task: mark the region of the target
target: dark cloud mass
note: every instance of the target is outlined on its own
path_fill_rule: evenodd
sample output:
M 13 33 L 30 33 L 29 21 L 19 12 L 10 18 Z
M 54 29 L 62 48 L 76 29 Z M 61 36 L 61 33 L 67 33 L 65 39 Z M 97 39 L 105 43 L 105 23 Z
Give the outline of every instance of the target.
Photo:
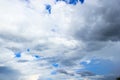
M 99 3 L 100 4 L 99 8 L 98 6 L 95 6 L 95 7 L 91 9 L 90 8 L 88 9 L 92 10 L 87 13 L 89 14 L 85 13 L 85 14 L 89 15 L 85 18 L 85 20 L 87 23 L 84 27 L 79 29 L 75 32 L 75 36 L 79 39 L 90 41 L 110 41 L 108 40 L 115 41 L 119 41 L 120 39 L 120 9 L 119 7 L 120 1 L 116 0 L 112 0 L 108 2 L 108 1 L 101 0 Z

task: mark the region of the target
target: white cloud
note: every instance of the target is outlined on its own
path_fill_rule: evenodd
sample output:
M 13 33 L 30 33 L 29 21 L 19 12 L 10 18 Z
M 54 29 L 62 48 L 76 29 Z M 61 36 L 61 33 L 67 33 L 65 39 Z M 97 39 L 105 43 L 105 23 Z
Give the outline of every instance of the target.
M 24 78 L 20 80 L 29 80 L 27 79 L 35 80 L 39 77 L 45 78 L 46 76 L 51 77 L 50 73 L 54 68 L 51 67 L 51 63 L 56 62 L 60 63 L 61 66 L 68 70 L 70 66 L 71 70 L 77 68 L 83 68 L 79 64 L 80 61 L 85 60 L 88 64 L 90 63 L 90 59 L 94 56 L 98 58 L 106 58 L 116 62 L 117 60 L 119 63 L 119 42 L 110 42 L 107 40 L 114 40 L 119 39 L 119 35 L 112 37 L 105 38 L 106 42 L 97 41 L 93 41 L 105 37 L 103 35 L 96 32 L 97 31 L 101 31 L 105 23 L 104 19 L 102 17 L 101 8 L 109 11 L 108 7 L 112 8 L 112 6 L 110 7 L 111 3 L 114 2 L 113 0 L 107 4 L 106 0 L 101 2 L 101 3 L 97 0 L 86 0 L 84 4 L 80 5 L 81 4 L 77 4 L 76 6 L 66 4 L 62 1 L 57 3 L 51 0 L 30 0 L 30 3 L 28 3 L 23 0 L 15 0 L 7 1 L 9 0 L 0 1 L 0 54 L 0 66 L 9 66 L 16 70 L 17 70 L 21 73 L 20 77 Z M 49 3 L 52 7 L 52 14 L 48 14 L 46 10 L 45 9 L 45 5 Z M 22 57 L 19 59 L 14 57 L 14 53 L 16 52 L 18 51 L 22 52 Z M 36 60 L 34 56 L 34 54 L 42 56 L 44 58 L 41 60 Z M 116 6 L 113 8 L 116 13 L 117 8 L 116 10 L 117 5 L 116 0 L 115 0 Z M 69 80 L 76 80 L 75 76 L 70 78 Z M 58 76 L 52 77 L 54 78 L 58 77 L 58 78 L 62 76 L 60 75 L 56 75 Z M 30 48 L 30 52 L 25 51 L 28 48 Z M 108 27 L 104 30 L 106 31 L 109 27 Z M 64 76 L 63 78 L 69 78 L 65 76 Z M 108 20 L 107 16 L 105 19 Z M 118 19 L 113 19 L 116 20 L 120 20 Z M 115 30 L 118 29 L 117 27 Z M 108 22 L 110 22 L 109 19 Z M 111 8 L 110 11 L 111 13 Z

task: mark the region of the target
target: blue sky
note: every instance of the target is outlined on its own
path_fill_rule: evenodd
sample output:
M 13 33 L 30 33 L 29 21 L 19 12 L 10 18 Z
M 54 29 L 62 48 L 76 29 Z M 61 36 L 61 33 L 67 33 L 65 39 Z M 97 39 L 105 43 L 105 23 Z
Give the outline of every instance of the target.
M 114 69 L 114 63 L 110 62 L 112 61 L 102 59 L 98 60 L 100 59 L 92 59 L 90 63 L 83 62 L 79 63 L 83 65 L 86 67 L 82 70 L 87 70 L 99 75 L 106 75 L 111 73 L 113 71 L 111 71 L 113 67 Z
M 120 48 L 119 50 L 120 44 L 120 22 L 119 24 L 120 18 L 120 9 L 119 7 L 120 1 L 116 0 L 107 1 L 103 0 L 10 0 L 12 1 L 6 0 L 2 0 L 4 1 L 0 1 L 0 80 L 109 80 L 113 80 L 120 75 L 120 69 L 119 71 L 120 63 L 119 56 Z

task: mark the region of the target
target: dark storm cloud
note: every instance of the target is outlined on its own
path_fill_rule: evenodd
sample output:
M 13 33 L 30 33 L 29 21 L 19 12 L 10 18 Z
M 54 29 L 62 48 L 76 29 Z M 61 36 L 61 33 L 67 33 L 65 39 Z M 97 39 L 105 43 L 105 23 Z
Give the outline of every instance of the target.
M 19 78 L 20 73 L 16 70 L 13 69 L 9 67 L 4 66 L 0 66 L 0 80 L 18 80 Z
M 108 40 L 115 41 L 119 41 L 120 39 L 120 9 L 119 7 L 120 1 L 116 0 L 107 1 L 101 0 L 99 4 L 101 5 L 100 7 L 92 8 L 93 9 L 89 8 L 88 9 L 92 10 L 87 14 L 88 13 L 84 13 L 88 16 L 85 18 L 86 24 L 82 29 L 78 29 L 75 33 L 75 36 L 79 39 L 85 40 L 88 41 L 110 41 Z

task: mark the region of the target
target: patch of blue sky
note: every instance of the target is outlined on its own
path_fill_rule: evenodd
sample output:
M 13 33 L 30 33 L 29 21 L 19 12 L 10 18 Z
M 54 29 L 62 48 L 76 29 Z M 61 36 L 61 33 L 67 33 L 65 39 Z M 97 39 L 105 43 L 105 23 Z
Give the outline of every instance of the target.
M 16 52 L 15 55 L 16 58 L 21 58 L 21 52 Z
M 81 3 L 82 5 L 84 2 L 84 0 L 79 0 Z
M 57 73 L 57 71 L 55 70 L 50 73 L 52 75 L 56 75 Z
M 76 5 L 78 2 L 78 0 L 70 0 L 69 3 L 70 4 Z
M 85 62 L 80 63 L 80 64 L 84 65 L 85 68 L 83 70 L 85 70 L 90 71 L 94 73 L 99 75 L 103 75 L 110 74 L 112 70 L 113 66 L 112 67 L 113 63 L 112 62 L 108 60 L 96 59 L 92 59 L 90 63 L 89 64 Z M 81 71 L 83 69 L 79 70 L 77 71 Z
M 59 66 L 59 64 L 57 63 L 53 63 L 52 66 L 56 68 L 60 67 Z
M 30 49 L 28 47 L 27 52 L 30 52 Z
M 75 5 L 79 2 L 81 2 L 82 5 L 84 2 L 84 0 L 56 0 L 56 2 L 60 1 L 64 1 L 66 4 L 70 4 Z
M 81 69 L 77 69 L 76 68 L 75 73 L 78 73 L 82 71 Z
M 51 10 L 52 8 L 50 4 L 46 4 L 45 7 L 45 9 L 49 12 L 47 13 L 51 14 Z
M 34 56 L 36 59 L 40 59 L 42 57 L 38 55 L 34 55 Z

